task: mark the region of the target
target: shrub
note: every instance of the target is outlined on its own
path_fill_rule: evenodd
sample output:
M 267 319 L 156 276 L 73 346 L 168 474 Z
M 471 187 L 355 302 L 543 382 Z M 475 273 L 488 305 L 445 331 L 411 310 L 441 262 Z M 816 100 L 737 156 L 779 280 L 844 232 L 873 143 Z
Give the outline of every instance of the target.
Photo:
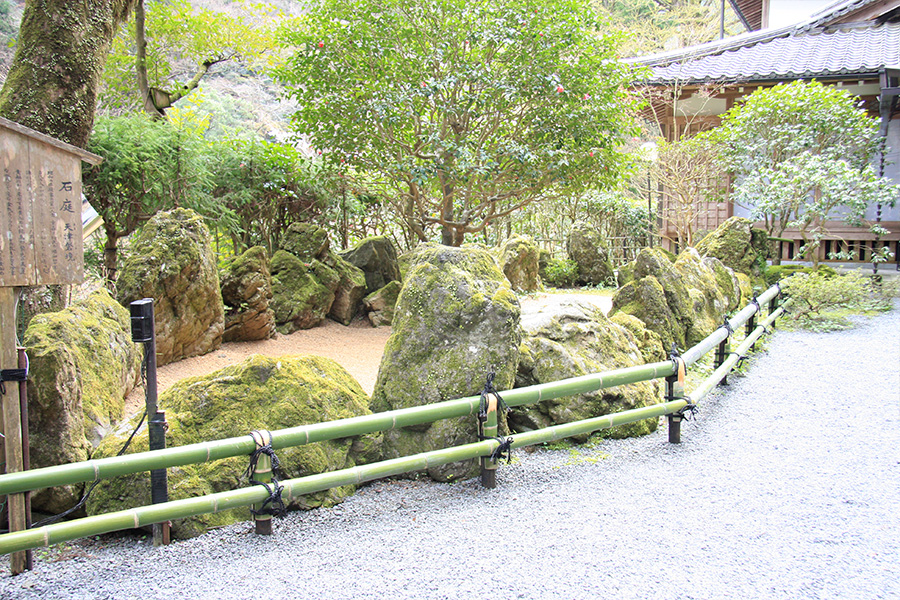
M 837 276 L 818 272 L 807 273 L 799 272 L 784 280 L 782 286 L 785 293 L 795 301 L 790 311 L 798 325 L 818 329 L 835 329 L 849 326 L 849 321 L 833 312 L 841 309 L 848 309 L 857 311 L 874 310 L 888 310 L 893 306 L 892 296 L 895 292 L 894 285 L 881 282 L 857 272 Z
M 544 282 L 554 287 L 570 287 L 574 286 L 577 274 L 577 264 L 572 260 L 551 258 L 547 263 L 543 278 Z
M 771 265 L 766 268 L 763 274 L 765 280 L 768 286 L 770 286 L 781 280 L 789 277 L 797 273 L 811 274 L 817 272 L 827 277 L 837 276 L 837 272 L 832 268 L 825 265 L 820 265 L 817 270 L 811 266 L 793 265 Z

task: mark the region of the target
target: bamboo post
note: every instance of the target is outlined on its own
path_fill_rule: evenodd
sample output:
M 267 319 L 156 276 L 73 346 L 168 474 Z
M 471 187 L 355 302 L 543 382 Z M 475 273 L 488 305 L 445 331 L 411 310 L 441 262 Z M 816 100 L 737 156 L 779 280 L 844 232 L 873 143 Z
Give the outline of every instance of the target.
M 684 395 L 684 386 L 686 374 L 686 369 L 684 360 L 678 357 L 672 360 L 677 364 L 676 373 L 665 378 L 666 391 L 665 402 L 671 402 L 682 399 Z M 667 414 L 668 432 L 668 437 L 669 443 L 677 444 L 681 443 L 681 423 L 684 418 L 682 412 L 676 412 Z
M 483 422 L 479 421 L 479 437 L 482 439 L 498 438 L 498 414 L 497 410 L 498 400 L 496 394 L 490 393 L 486 395 L 487 405 L 486 415 Z M 488 456 L 483 456 L 480 458 L 481 466 L 481 482 L 483 487 L 493 490 L 496 486 L 496 472 L 498 467 L 497 460 Z
M 18 389 L 13 385 L 4 385 L 0 402 L 2 406 L 5 463 L 5 473 L 22 472 L 24 465 L 22 439 L 22 427 Z M 18 364 L 15 315 L 16 302 L 15 289 L 11 287 L 0 287 L 0 369 L 16 369 Z M 8 529 L 11 533 L 26 530 L 26 514 L 24 493 L 7 494 Z M 26 556 L 24 552 L 16 552 L 11 557 L 11 574 L 16 575 L 22 573 L 26 567 Z
M 259 430 L 251 433 L 256 443 L 257 451 L 257 459 L 250 477 L 251 482 L 259 482 L 267 485 L 271 484 L 273 475 L 272 461 L 269 455 L 259 450 L 267 446 L 271 446 L 272 436 L 270 432 L 265 430 Z M 271 535 L 273 531 L 271 514 L 264 514 L 256 512 L 262 510 L 264 506 L 263 502 L 252 504 L 255 533 L 259 535 Z

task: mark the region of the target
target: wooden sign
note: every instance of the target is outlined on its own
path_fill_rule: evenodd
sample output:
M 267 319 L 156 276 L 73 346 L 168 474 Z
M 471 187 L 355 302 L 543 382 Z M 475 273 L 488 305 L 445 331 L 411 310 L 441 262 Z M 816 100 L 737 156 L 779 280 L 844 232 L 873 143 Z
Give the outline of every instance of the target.
M 80 283 L 83 278 L 83 264 L 81 161 L 98 164 L 102 159 L 98 156 L 0 117 L 0 200 L 0 287 Z

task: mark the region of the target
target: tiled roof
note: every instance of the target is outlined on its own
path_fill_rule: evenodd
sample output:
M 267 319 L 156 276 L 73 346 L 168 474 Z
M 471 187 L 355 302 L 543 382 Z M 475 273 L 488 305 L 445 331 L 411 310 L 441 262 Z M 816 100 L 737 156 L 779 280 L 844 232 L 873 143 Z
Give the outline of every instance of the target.
M 670 55 L 634 59 L 633 64 L 651 66 L 653 73 L 645 82 L 660 84 L 678 82 L 685 84 L 693 83 L 747 81 L 777 81 L 785 79 L 840 76 L 873 75 L 886 66 L 900 67 L 900 24 L 886 24 L 827 32 L 798 32 L 796 27 L 770 32 L 766 37 L 756 32 L 714 44 L 693 48 L 694 53 L 682 52 L 680 56 Z

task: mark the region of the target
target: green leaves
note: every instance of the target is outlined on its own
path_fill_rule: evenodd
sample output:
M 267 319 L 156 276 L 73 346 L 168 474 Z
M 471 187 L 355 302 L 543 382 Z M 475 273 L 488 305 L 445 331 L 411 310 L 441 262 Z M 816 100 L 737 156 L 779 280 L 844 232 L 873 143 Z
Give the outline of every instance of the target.
M 614 60 L 616 37 L 602 35 L 592 28 L 595 18 L 581 3 L 573 0 L 543 0 L 527 8 L 510 0 L 491 0 L 473 3 L 462 0 L 389 0 L 385 2 L 325 0 L 282 31 L 282 39 L 296 49 L 278 74 L 299 106 L 294 119 L 295 128 L 323 152 L 323 160 L 334 163 L 342 159 L 363 170 L 381 174 L 416 207 L 410 216 L 431 224 L 455 227 L 461 233 L 476 231 L 493 215 L 517 204 L 555 195 L 560 184 L 582 188 L 618 167 L 618 147 L 630 132 L 624 88 L 629 73 Z
M 827 220 L 841 219 L 853 224 L 860 224 L 868 206 L 876 203 L 893 204 L 898 190 L 890 181 L 877 175 L 872 164 L 880 148 L 877 120 L 869 117 L 854 97 L 844 90 L 814 82 L 798 81 L 755 92 L 727 113 L 720 128 L 711 134 L 722 146 L 724 163 L 737 177 L 734 201 L 753 207 L 756 215 L 777 223 L 774 233 L 779 234 L 788 226 L 797 227 L 808 251 L 813 254 L 824 234 Z

